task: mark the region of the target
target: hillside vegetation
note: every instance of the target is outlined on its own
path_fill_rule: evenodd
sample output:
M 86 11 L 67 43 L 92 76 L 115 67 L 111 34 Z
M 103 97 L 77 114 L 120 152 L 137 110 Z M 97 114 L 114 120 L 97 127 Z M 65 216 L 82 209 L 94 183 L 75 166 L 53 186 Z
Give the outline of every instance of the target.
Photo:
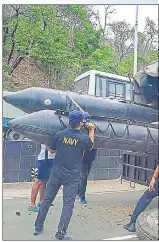
M 66 90 L 71 90 L 73 86 L 73 81 L 75 77 L 84 72 L 93 69 L 126 76 L 133 73 L 133 53 L 134 27 L 125 21 L 111 21 L 111 17 L 115 12 L 115 6 L 104 5 L 105 13 L 105 21 L 103 26 L 100 21 L 99 12 L 95 10 L 93 6 L 86 5 L 3 5 L 3 89 L 13 91 L 33 86 L 37 86 L 55 88 Z M 147 18 L 145 22 L 145 28 L 143 32 L 139 32 L 138 51 L 138 67 L 139 69 L 157 59 L 157 46 L 158 30 L 153 20 Z

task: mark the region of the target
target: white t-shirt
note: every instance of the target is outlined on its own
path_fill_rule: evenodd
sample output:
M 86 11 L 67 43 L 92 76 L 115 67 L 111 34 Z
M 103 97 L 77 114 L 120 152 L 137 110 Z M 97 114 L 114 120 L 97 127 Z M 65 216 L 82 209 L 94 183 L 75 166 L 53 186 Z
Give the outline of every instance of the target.
M 45 155 L 46 145 L 42 144 L 41 145 L 41 150 L 39 154 L 37 159 L 40 160 L 45 160 Z M 54 159 L 55 157 L 55 153 L 53 154 L 48 151 L 48 159 Z

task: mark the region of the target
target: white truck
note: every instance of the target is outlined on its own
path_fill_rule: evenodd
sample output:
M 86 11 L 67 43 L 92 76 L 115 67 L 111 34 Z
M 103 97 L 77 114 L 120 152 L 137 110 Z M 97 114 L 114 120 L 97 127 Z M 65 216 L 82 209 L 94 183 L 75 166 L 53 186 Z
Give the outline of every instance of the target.
M 94 70 L 89 70 L 91 71 L 86 72 L 75 78 L 74 83 L 74 92 L 101 97 L 105 98 L 108 97 L 112 99 L 117 99 L 121 100 L 128 101 L 132 100 L 132 91 L 133 87 L 132 80 L 127 77 L 117 75 L 104 72 L 102 72 Z

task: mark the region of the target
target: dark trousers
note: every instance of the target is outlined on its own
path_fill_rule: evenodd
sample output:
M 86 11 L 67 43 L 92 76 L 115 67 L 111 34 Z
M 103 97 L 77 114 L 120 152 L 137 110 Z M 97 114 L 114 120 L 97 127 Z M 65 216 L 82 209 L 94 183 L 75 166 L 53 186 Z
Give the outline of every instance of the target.
M 78 191 L 78 195 L 81 196 L 83 195 L 84 197 L 85 195 L 87 183 L 87 181 L 92 165 L 92 163 L 90 164 L 83 163 L 82 166 L 81 172 L 80 175 L 80 181 Z
M 146 190 L 139 200 L 135 208 L 131 218 L 131 223 L 135 223 L 137 218 L 141 212 L 143 212 L 145 210 L 152 200 L 153 199 L 159 195 L 159 189 L 158 182 L 159 184 L 159 179 L 157 179 L 155 185 L 155 191 L 149 191 L 149 189 Z
M 62 179 L 55 177 L 53 173 L 51 172 L 48 183 L 46 189 L 44 198 L 41 204 L 35 224 L 35 229 L 39 230 L 43 228 L 43 225 L 47 214 L 51 204 L 55 198 L 62 184 L 63 186 L 63 206 L 62 213 L 60 219 L 60 221 L 58 227 L 58 232 L 63 234 L 65 235 L 73 213 L 74 203 L 76 198 L 79 182 L 80 181 L 76 181 L 68 182 L 66 183 L 62 181 Z

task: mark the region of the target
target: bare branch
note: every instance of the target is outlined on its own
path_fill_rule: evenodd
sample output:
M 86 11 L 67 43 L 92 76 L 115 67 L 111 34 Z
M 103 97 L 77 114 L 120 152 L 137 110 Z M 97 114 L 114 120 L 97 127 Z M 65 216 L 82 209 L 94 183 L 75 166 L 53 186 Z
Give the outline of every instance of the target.
M 104 22 L 102 25 L 100 14 L 98 9 L 96 12 L 94 10 L 93 14 L 98 26 L 102 32 L 103 37 L 104 41 L 103 39 L 104 42 L 102 43 L 104 44 L 106 36 L 106 32 L 108 24 L 108 19 L 109 19 L 111 14 L 112 14 L 117 10 L 114 7 L 115 6 L 109 5 L 104 5 Z M 113 10 L 112 8 L 113 7 Z
M 28 45 L 25 49 L 21 51 L 21 55 L 17 56 L 8 73 L 10 76 L 13 72 L 21 62 L 28 54 L 29 56 L 29 51 L 32 47 L 34 45 L 35 41 L 32 41 L 32 43 L 29 39 L 28 41 Z

